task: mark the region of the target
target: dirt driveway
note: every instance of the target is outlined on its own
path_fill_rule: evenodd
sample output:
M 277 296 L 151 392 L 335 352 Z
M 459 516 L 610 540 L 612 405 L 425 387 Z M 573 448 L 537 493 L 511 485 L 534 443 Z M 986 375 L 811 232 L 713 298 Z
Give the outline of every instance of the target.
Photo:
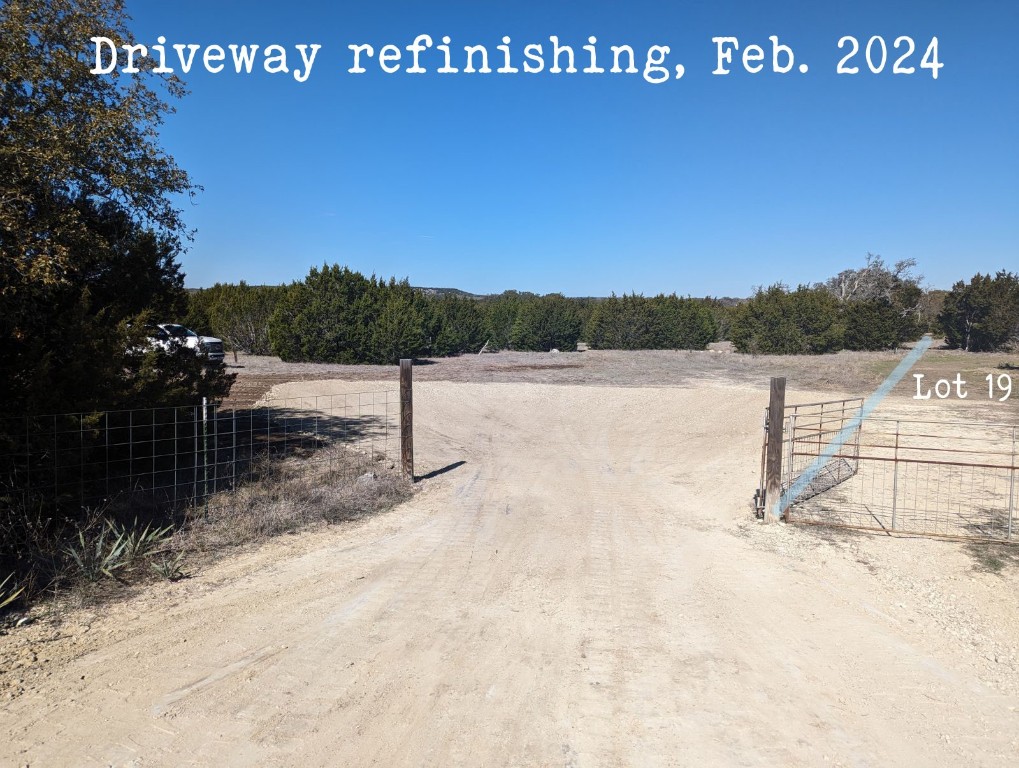
M 0 764 L 84 766 L 269 765 L 334 766 L 1017 765 L 1016 578 L 980 572 L 962 544 L 817 534 L 800 528 L 751 523 L 748 503 L 756 478 L 764 391 L 747 387 L 629 388 L 425 381 L 414 388 L 419 474 L 435 472 L 412 502 L 366 522 L 280 540 L 180 583 L 159 587 L 91 621 L 92 649 L 58 665 L 36 690 L 4 705 L 0 718 Z M 364 382 L 302 382 L 303 391 L 335 392 Z

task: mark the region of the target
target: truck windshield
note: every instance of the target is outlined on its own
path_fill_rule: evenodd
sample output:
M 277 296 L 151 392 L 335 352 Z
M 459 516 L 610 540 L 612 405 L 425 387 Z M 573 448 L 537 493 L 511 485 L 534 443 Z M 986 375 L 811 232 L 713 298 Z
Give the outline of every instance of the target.
M 164 329 L 171 335 L 178 338 L 189 337 L 197 337 L 197 334 L 189 329 L 181 325 L 171 324 L 164 325 Z

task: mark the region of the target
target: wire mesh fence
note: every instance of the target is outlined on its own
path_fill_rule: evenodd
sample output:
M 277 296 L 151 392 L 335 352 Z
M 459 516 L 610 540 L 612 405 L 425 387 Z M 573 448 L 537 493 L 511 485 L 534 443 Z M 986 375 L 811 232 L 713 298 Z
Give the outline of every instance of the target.
M 378 391 L 270 400 L 257 407 L 237 408 L 202 405 L 0 419 L 0 496 L 6 505 L 35 505 L 54 515 L 76 515 L 82 510 L 116 506 L 194 507 L 227 500 L 229 493 L 272 468 L 282 478 L 299 467 L 302 476 L 329 471 L 337 457 L 336 448 L 361 452 L 379 460 L 396 461 L 400 449 L 399 390 Z
M 787 521 L 942 537 L 1010 541 L 1019 538 L 1017 507 L 1019 503 L 1019 429 L 1016 425 L 970 422 L 898 419 L 872 416 L 858 420 L 862 401 L 855 400 L 787 407 L 780 432 L 783 448 L 783 494 L 847 425 L 856 427 L 796 499 L 792 499 L 786 513 Z

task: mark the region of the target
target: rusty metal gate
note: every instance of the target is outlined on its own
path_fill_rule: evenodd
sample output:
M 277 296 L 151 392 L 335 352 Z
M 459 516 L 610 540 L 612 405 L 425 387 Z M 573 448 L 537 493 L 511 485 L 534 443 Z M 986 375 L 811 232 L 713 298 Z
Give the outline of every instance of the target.
M 758 517 L 763 517 L 766 501 L 765 497 L 766 481 L 765 472 L 769 438 L 779 440 L 782 446 L 783 468 L 781 487 L 782 495 L 786 494 L 806 469 L 814 463 L 831 441 L 858 417 L 863 405 L 863 398 L 846 399 L 785 406 L 782 422 L 771 430 L 768 408 L 764 414 L 764 432 L 762 444 L 760 481 L 754 500 Z M 856 427 L 838 453 L 825 462 L 816 475 L 798 494 L 792 504 L 805 501 L 829 490 L 856 474 L 858 467 L 860 429 Z
M 782 493 L 786 494 L 800 476 L 843 429 L 857 421 L 857 427 L 826 461 L 810 482 L 787 505 L 785 518 L 790 522 L 954 538 L 1011 541 L 1019 539 L 1019 460 L 1019 427 L 1011 424 L 903 419 L 870 416 L 860 421 L 861 399 L 786 406 L 782 423 L 772 430 L 766 420 L 762 459 L 762 477 L 755 499 L 759 516 L 765 509 L 764 457 L 769 439 L 782 440 Z

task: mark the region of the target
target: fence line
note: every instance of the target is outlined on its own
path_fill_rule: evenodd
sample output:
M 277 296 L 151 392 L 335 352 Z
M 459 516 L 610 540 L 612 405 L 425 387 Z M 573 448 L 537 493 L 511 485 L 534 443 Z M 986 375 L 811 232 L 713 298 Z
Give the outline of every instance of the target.
M 793 522 L 952 538 L 1012 541 L 1015 533 L 1019 489 L 1017 451 L 1019 427 L 1010 424 L 894 418 L 869 416 L 831 458 L 815 479 L 787 508 L 786 520 Z M 819 457 L 827 444 L 860 412 L 862 400 L 839 400 L 784 407 L 782 423 L 772 431 L 767 423 L 762 456 L 766 454 L 768 439 L 781 441 L 783 450 L 782 493 L 787 491 L 803 471 Z M 763 513 L 766 479 L 763 475 L 757 496 L 757 508 Z
M 224 491 L 230 491 L 264 472 L 267 461 L 285 471 L 288 459 L 300 459 L 302 472 L 328 471 L 338 448 L 359 451 L 380 460 L 396 460 L 400 448 L 399 391 L 389 390 L 274 399 L 247 409 L 209 405 L 75 413 L 0 419 L 0 502 L 43 505 L 47 510 L 69 514 L 129 500 L 136 505 L 141 497 L 161 506 L 200 506 Z

